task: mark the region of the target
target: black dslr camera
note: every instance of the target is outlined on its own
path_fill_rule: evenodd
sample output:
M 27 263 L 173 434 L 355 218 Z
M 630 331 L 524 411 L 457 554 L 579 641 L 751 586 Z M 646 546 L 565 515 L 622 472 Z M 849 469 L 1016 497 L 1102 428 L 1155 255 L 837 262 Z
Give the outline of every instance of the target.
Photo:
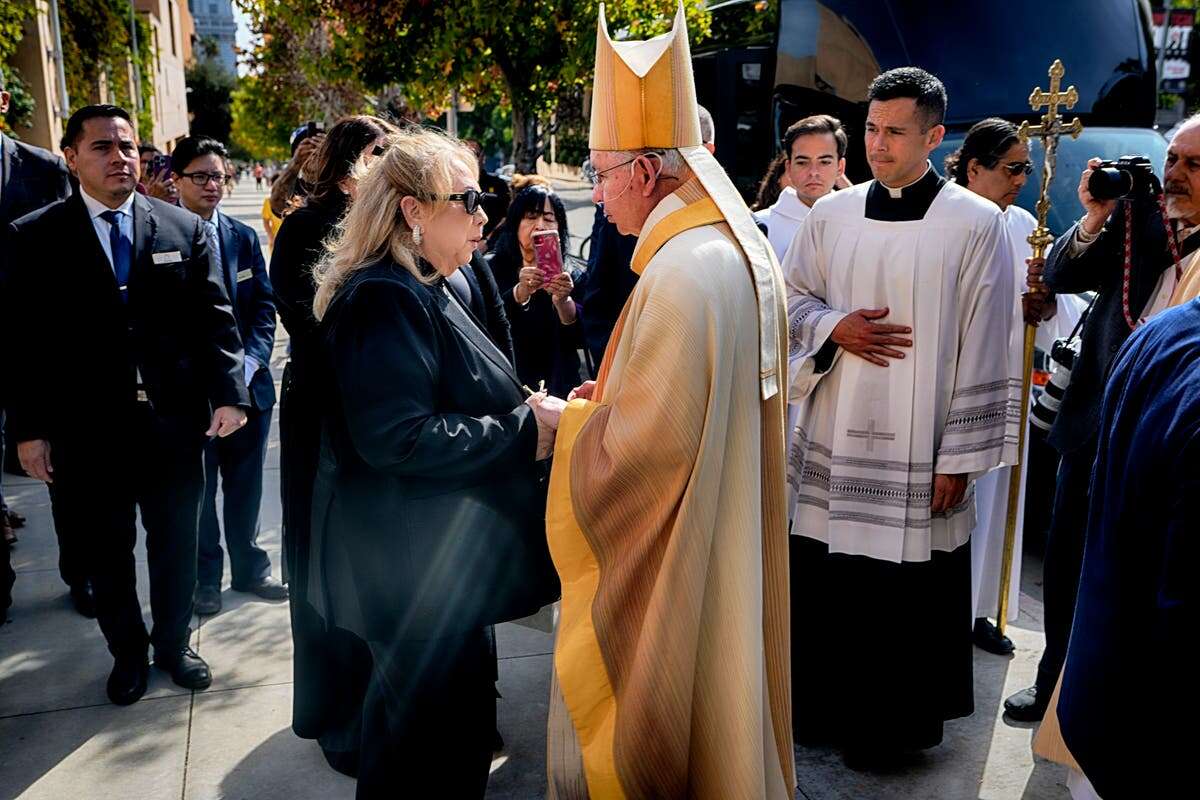
M 1162 188 L 1148 158 L 1141 156 L 1123 156 L 1114 161 L 1104 161 L 1093 170 L 1089 178 L 1088 189 L 1093 198 L 1099 201 L 1107 201 L 1125 197 L 1153 197 L 1162 193 Z

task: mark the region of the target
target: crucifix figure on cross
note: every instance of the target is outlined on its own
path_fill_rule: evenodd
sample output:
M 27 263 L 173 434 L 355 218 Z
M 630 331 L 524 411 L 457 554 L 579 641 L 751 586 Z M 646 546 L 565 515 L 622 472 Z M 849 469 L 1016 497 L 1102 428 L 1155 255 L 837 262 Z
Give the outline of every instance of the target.
M 1065 124 L 1059 112 L 1060 104 L 1070 111 L 1078 101 L 1078 93 L 1075 86 L 1069 86 L 1065 91 L 1061 91 L 1061 81 L 1065 74 L 1065 68 L 1061 60 L 1056 59 L 1049 69 L 1050 89 L 1046 92 L 1036 86 L 1028 99 L 1032 110 L 1047 109 L 1039 125 L 1032 125 L 1027 121 L 1023 121 L 1018 131 L 1019 140 L 1027 143 L 1031 137 L 1041 138 L 1044 154 L 1039 199 L 1036 206 L 1038 221 L 1038 226 L 1028 239 L 1033 249 L 1033 259 L 1043 258 L 1046 250 L 1053 243 L 1054 237 L 1046 225 L 1050 206 L 1049 189 L 1056 165 L 1057 145 L 1061 135 L 1069 135 L 1076 140 L 1084 128 L 1078 117 Z

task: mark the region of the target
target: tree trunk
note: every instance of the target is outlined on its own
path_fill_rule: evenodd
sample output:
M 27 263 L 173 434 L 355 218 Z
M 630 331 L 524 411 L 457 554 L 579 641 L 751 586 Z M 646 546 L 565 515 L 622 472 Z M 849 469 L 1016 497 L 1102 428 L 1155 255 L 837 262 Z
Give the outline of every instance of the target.
M 516 174 L 532 174 L 536 172 L 536 161 L 542 153 L 538 132 L 538 116 L 521 107 L 514 97 L 512 115 L 513 141 L 513 161 Z
M 538 116 L 525 103 L 523 93 L 515 88 L 521 85 L 522 70 L 508 52 L 508 43 L 501 37 L 494 37 L 488 44 L 492 49 L 494 58 L 504 78 L 512 109 L 513 161 L 515 172 L 521 174 L 535 174 L 537 158 L 542 154 L 542 145 L 538 133 Z

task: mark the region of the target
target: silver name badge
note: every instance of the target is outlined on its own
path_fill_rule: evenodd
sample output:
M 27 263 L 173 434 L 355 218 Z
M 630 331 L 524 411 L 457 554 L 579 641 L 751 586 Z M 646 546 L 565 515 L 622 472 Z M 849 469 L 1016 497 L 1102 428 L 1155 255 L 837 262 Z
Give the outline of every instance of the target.
M 237 272 L 237 283 L 243 282 L 252 278 L 253 277 L 253 273 L 252 269 L 245 269 Z
M 154 253 L 152 256 L 153 263 L 157 265 L 166 264 L 178 263 L 183 261 L 182 255 L 180 251 L 168 251 L 170 252 Z

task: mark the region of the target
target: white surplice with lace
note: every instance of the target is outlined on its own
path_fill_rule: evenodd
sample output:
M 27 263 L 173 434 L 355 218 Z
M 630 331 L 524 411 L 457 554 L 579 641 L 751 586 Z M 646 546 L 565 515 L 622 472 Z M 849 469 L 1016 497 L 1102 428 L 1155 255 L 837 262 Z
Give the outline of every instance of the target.
M 945 513 L 930 513 L 934 474 L 967 474 L 972 478 L 1016 459 L 1018 379 L 1012 373 L 1008 348 L 1014 289 L 1013 256 L 1002 213 L 994 204 L 952 183 L 942 186 L 922 219 L 897 223 L 866 218 L 868 182 L 824 197 L 813 206 L 783 263 L 788 289 L 791 400 L 802 404 L 790 441 L 788 481 L 793 494 L 792 533 L 827 542 L 830 551 L 896 562 L 928 561 L 933 550 L 952 551 L 966 543 L 976 520 L 972 486 L 961 504 Z M 836 324 L 852 310 L 887 307 L 890 314 L 880 322 L 911 326 L 913 343 L 903 359 L 889 359 L 883 368 L 838 348 L 824 373 L 817 359 Z

